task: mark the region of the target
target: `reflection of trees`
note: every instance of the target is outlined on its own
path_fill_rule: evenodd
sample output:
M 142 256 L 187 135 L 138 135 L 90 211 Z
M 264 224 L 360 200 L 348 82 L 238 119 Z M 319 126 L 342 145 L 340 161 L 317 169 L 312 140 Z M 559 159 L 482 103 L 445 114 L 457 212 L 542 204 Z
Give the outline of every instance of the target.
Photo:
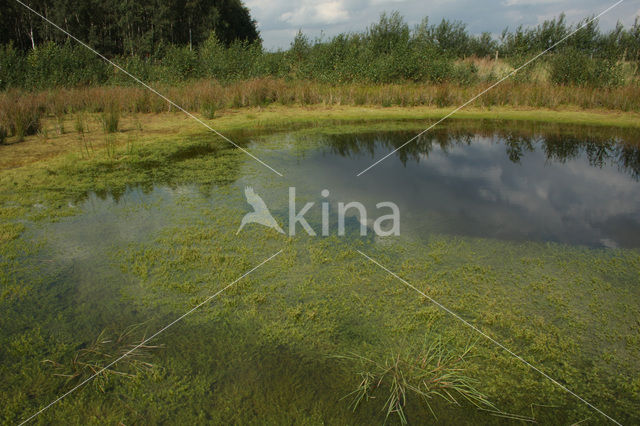
M 578 157 L 582 154 L 586 155 L 590 165 L 597 167 L 602 167 L 608 164 L 617 166 L 619 170 L 623 171 L 631 175 L 635 179 L 640 179 L 640 145 L 626 142 L 615 137 L 611 137 L 607 139 L 600 139 L 571 137 L 552 135 L 542 140 L 542 146 L 547 158 L 559 162 L 565 162 L 570 159 L 574 159 Z
M 508 134 L 503 137 L 506 150 L 508 158 L 515 163 L 520 163 L 521 159 L 526 152 L 533 152 L 535 149 L 534 141 L 531 138 Z
M 109 164 L 107 169 L 102 163 L 87 172 L 102 178 L 103 188 L 94 190 L 95 195 L 102 200 L 112 197 L 117 203 L 126 192 L 133 188 L 137 188 L 144 194 L 150 194 L 158 184 L 174 189 L 182 185 L 196 185 L 202 195 L 209 196 L 213 187 L 230 185 L 240 177 L 240 167 L 245 155 L 225 142 L 207 135 L 197 136 L 182 144 L 165 144 L 152 149 L 140 148 L 132 155 L 124 158 L 118 163 Z M 232 135 L 237 144 L 244 147 L 251 141 L 238 132 Z M 82 193 L 74 200 L 78 203 L 86 197 L 87 193 Z M 127 174 L 123 176 L 118 170 L 126 170 Z
M 396 132 L 383 132 L 337 135 L 333 135 L 326 141 L 332 152 L 347 157 L 363 155 L 373 156 L 376 148 L 383 148 L 389 151 L 395 150 L 411 139 L 415 137 L 416 133 L 394 131 Z M 432 133 L 415 138 L 412 142 L 395 153 L 404 166 L 409 161 L 419 162 L 421 158 L 428 156 L 436 145 L 446 153 L 451 147 L 462 145 L 469 145 L 474 137 L 473 133 L 460 133 L 453 135 L 442 128 Z
M 471 144 L 474 137 L 480 136 L 497 138 L 505 147 L 506 153 L 510 161 L 518 164 L 527 153 L 535 152 L 536 148 L 542 151 L 548 160 L 562 163 L 585 155 L 592 166 L 601 167 L 610 164 L 629 174 L 635 179 L 640 179 L 640 137 L 639 132 L 621 129 L 595 128 L 567 125 L 548 125 L 529 123 L 525 125 L 521 123 L 487 122 L 471 123 L 454 122 L 446 127 L 439 127 L 417 138 L 395 153 L 404 166 L 409 161 L 419 161 L 429 156 L 434 147 L 438 146 L 445 153 L 453 147 Z M 395 131 L 337 135 L 329 137 L 327 141 L 331 151 L 342 156 L 359 156 L 363 154 L 373 157 L 376 150 L 393 151 L 414 137 L 417 132 Z

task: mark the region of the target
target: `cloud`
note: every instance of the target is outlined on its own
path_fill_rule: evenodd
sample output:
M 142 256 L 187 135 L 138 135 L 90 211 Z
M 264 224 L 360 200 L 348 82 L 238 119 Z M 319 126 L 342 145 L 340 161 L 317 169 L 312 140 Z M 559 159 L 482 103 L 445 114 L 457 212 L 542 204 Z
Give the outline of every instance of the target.
M 566 13 L 568 23 L 574 24 L 585 18 L 599 13 L 612 4 L 613 0 L 463 0 L 373 0 L 301 0 L 294 2 L 287 0 L 245 0 L 247 6 L 257 21 L 266 49 L 287 48 L 298 29 L 302 29 L 304 33 L 313 38 L 321 34 L 330 37 L 341 32 L 357 32 L 365 30 L 370 24 L 378 20 L 381 13 L 398 10 L 412 26 L 418 24 L 427 15 L 431 23 L 437 23 L 442 19 L 459 20 L 468 25 L 468 30 L 472 33 L 477 34 L 487 31 L 494 34 L 500 34 L 505 27 L 515 28 L 521 25 L 525 27 L 539 24 L 542 20 L 557 17 L 562 11 Z M 615 27 L 617 20 L 627 26 L 631 26 L 638 13 L 638 6 L 632 2 L 625 2 L 613 9 L 599 20 L 601 28 L 608 29 Z
M 555 3 L 556 4 L 562 4 L 564 1 L 554 0 L 504 0 L 503 5 L 508 7 L 511 6 L 534 5 L 551 4 Z
M 281 20 L 287 23 L 301 26 L 307 24 L 334 24 L 344 22 L 349 20 L 349 13 L 345 8 L 344 1 L 333 1 L 317 3 L 305 1 L 300 3 L 291 11 L 287 11 L 280 16 Z

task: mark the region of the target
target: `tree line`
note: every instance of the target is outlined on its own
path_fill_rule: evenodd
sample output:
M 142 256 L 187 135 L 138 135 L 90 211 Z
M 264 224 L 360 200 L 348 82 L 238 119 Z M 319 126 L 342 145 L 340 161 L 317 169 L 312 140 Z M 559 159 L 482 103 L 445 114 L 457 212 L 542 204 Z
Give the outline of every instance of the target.
M 399 13 L 384 14 L 364 31 L 338 34 L 334 37 L 311 39 L 300 31 L 286 50 L 266 51 L 247 11 L 238 0 L 218 0 L 211 2 L 209 12 L 190 15 L 175 5 L 191 2 L 170 0 L 163 7 L 180 9 L 173 21 L 169 12 L 160 20 L 151 19 L 144 25 L 131 24 L 145 18 L 143 12 L 112 27 L 106 24 L 88 27 L 85 38 L 80 31 L 76 33 L 100 50 L 102 45 L 119 64 L 146 81 L 175 82 L 200 78 L 210 78 L 226 81 L 264 77 L 323 81 L 328 83 L 450 82 L 469 84 L 478 81 L 478 70 L 473 61 L 460 60 L 469 57 L 501 59 L 515 67 L 561 40 L 585 22 L 569 25 L 563 15 L 531 28 L 505 29 L 498 38 L 488 33 L 472 35 L 463 22 L 444 20 L 432 25 L 427 18 L 412 28 Z M 28 26 L 23 22 L 20 26 L 20 37 L 6 41 L 0 49 L 0 89 L 13 87 L 31 89 L 102 84 L 129 84 L 129 80 L 80 46 L 41 26 L 33 48 Z M 588 23 L 545 57 L 550 79 L 553 83 L 595 86 L 621 85 L 623 65 L 637 75 L 640 56 L 640 23 L 637 19 L 632 27 L 626 28 L 620 25 L 609 31 L 600 31 L 596 20 Z M 223 3 L 243 11 L 245 26 L 236 27 L 225 17 Z M 527 80 L 531 68 L 518 73 L 517 78 Z M 102 32 L 119 35 L 107 37 Z M 498 75 L 486 77 L 494 81 Z M 144 7 L 142 2 L 133 7 Z M 73 0 L 50 0 L 68 2 Z
M 134 55 L 151 56 L 161 52 L 166 45 L 189 45 L 192 49 L 208 38 L 212 31 L 222 43 L 229 44 L 235 40 L 258 41 L 259 36 L 255 21 L 251 17 L 248 10 L 240 0 L 28 0 L 27 4 L 47 18 L 105 55 Z M 68 37 L 14 0 L 6 0 L 0 21 L 0 44 L 11 44 L 20 51 L 25 52 L 47 42 L 64 43 Z

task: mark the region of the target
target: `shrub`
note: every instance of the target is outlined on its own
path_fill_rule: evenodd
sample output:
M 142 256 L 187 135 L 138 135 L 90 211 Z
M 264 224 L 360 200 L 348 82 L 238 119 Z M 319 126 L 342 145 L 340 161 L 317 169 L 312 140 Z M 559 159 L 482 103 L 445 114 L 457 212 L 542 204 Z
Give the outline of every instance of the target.
M 0 46 L 0 90 L 11 88 L 23 87 L 26 70 L 26 61 L 24 56 L 14 48 L 13 44 L 11 43 L 5 46 Z
M 151 60 L 142 58 L 137 56 L 125 56 L 127 57 L 116 58 L 115 62 L 128 72 L 143 81 L 148 81 L 152 79 L 153 75 L 153 68 Z M 109 77 L 109 82 L 117 84 L 130 85 L 134 85 L 138 84 L 129 76 L 117 69 L 113 69 L 113 70 Z
M 72 44 L 68 42 L 62 45 L 57 45 L 52 42 L 47 42 L 30 51 L 26 58 L 27 69 L 24 84 L 26 88 L 36 89 L 61 86 L 68 87 L 97 84 L 107 81 L 109 70 L 108 65 L 84 47 Z
M 165 79 L 172 81 L 180 81 L 193 78 L 198 75 L 198 57 L 197 53 L 188 47 L 170 46 L 167 51 L 162 61 Z
M 616 86 L 621 84 L 622 80 L 621 67 L 613 61 L 608 59 L 593 58 L 573 48 L 567 48 L 562 51 L 554 55 L 550 62 L 550 78 L 553 83 L 566 85 L 571 84 L 580 86 L 603 87 Z
M 265 75 L 272 70 L 278 70 L 281 64 L 265 61 L 265 57 L 272 59 L 280 57 L 271 55 L 265 55 L 259 43 L 250 43 L 237 41 L 226 47 L 212 34 L 203 44 L 199 51 L 199 64 L 202 75 L 224 81 L 246 79 Z

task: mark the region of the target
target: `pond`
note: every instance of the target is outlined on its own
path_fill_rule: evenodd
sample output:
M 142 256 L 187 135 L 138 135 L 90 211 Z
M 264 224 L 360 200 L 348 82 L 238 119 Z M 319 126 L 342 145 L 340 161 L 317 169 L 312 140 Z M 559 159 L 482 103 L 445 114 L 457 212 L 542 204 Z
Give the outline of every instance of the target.
M 501 424 L 520 419 L 552 424 L 574 422 L 606 423 L 608 419 L 461 322 L 467 321 L 621 423 L 638 423 L 640 410 L 640 138 L 632 131 L 559 125 L 453 121 L 415 141 L 358 177 L 361 171 L 415 135 L 418 122 L 378 123 L 243 136 L 243 142 L 252 152 L 284 174 L 282 178 L 234 150 L 207 149 L 211 141 L 194 143 L 165 165 L 149 164 L 156 170 L 150 180 L 111 190 L 90 191 L 83 197 L 66 201 L 71 214 L 57 220 L 31 220 L 20 237 L 3 244 L 0 274 L 3 286 L 0 340 L 2 422 L 19 423 L 194 307 L 198 309 L 37 417 L 42 423 L 241 423 L 376 424 L 389 423 Z M 259 195 L 285 233 L 252 222 L 238 230 L 242 217 L 252 210 L 245 196 L 246 186 Z M 372 221 L 382 214 L 376 203 L 395 202 L 400 212 L 400 235 L 378 236 L 372 229 Z M 309 235 L 299 224 L 290 236 L 290 188 L 296 188 L 296 211 L 313 202 L 305 217 L 316 236 Z M 362 219 L 354 208 L 346 214 L 344 235 L 339 234 L 338 204 L 359 201 L 369 216 Z M 394 383 L 405 383 L 406 396 L 394 403 Z M 232 158 L 232 176 L 221 173 L 220 160 Z M 361 251 L 403 279 L 397 279 L 357 252 Z M 436 375 L 449 373 L 450 388 L 440 386 Z M 237 279 L 274 254 L 280 254 L 242 279 Z M 45 202 L 32 205 L 32 214 L 47 208 Z M 428 298 L 459 316 L 452 316 Z
M 289 180 L 314 183 L 332 189 L 337 198 L 348 200 L 393 200 L 403 213 L 403 228 L 410 234 L 428 235 L 434 233 L 524 241 L 548 241 L 596 247 L 640 247 L 640 160 L 638 148 L 613 141 L 601 141 L 548 136 L 520 137 L 496 134 L 484 136 L 479 134 L 432 136 L 409 145 L 396 157 L 382 162 L 358 178 L 353 176 L 414 136 L 411 132 L 395 132 L 333 136 L 325 141 L 327 147 L 308 153 L 295 173 L 288 173 Z

